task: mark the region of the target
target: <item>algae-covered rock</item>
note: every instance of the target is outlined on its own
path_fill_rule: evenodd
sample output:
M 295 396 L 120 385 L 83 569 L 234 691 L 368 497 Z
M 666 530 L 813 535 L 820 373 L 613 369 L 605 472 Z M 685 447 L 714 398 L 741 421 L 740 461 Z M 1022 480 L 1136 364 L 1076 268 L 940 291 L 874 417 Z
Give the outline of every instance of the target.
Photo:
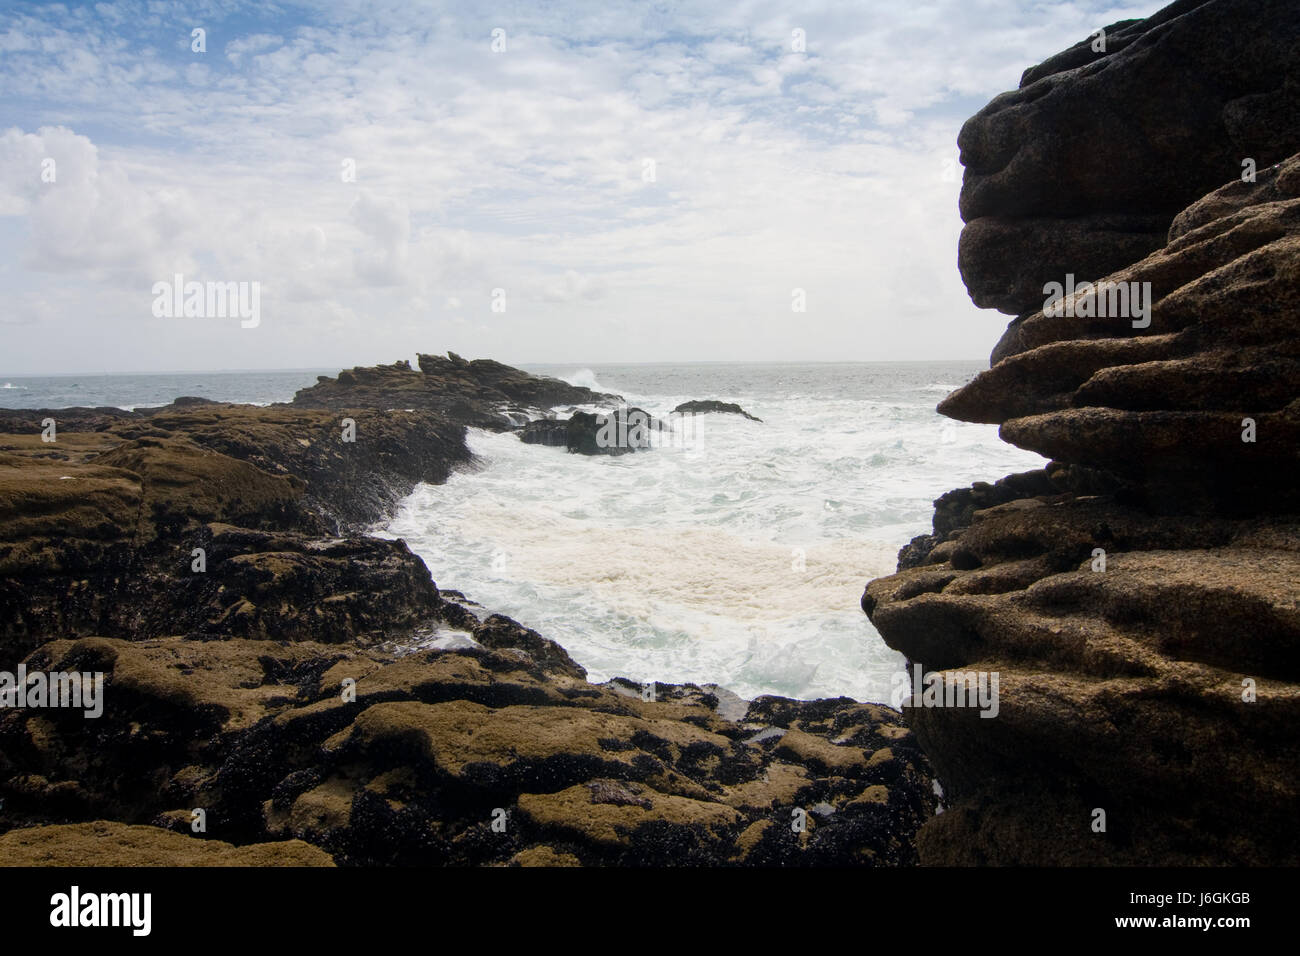
M 167 830 L 148 826 L 129 826 L 109 820 L 82 824 L 46 826 L 14 830 L 0 836 L 0 866 L 119 867 L 238 867 L 247 866 L 326 867 L 335 865 L 328 854 L 299 840 L 236 846 L 219 841 L 184 836 Z

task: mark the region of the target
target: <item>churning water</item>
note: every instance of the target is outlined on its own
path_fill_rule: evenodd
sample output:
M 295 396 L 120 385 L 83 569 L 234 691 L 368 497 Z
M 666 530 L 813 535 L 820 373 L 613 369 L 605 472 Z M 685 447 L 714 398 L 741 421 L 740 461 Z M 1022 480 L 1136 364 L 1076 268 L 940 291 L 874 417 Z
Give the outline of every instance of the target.
M 885 646 L 861 610 L 859 600 L 867 580 L 893 572 L 898 549 L 914 535 L 930 531 L 933 498 L 950 489 L 1042 465 L 1043 458 L 999 442 L 995 427 L 948 422 L 933 411 L 938 400 L 980 370 L 979 362 L 736 365 L 528 366 L 530 370 L 616 394 L 658 416 L 691 398 L 737 402 L 763 423 L 727 414 L 698 415 L 651 451 L 615 457 L 571 455 L 562 449 L 523 445 L 516 436 L 471 430 L 469 440 L 483 467 L 454 475 L 444 486 L 419 486 L 386 529 L 424 558 L 436 581 L 557 640 L 597 681 L 615 676 L 671 682 L 717 683 L 747 698 L 766 693 L 803 698 L 841 695 L 886 702 L 902 657 Z

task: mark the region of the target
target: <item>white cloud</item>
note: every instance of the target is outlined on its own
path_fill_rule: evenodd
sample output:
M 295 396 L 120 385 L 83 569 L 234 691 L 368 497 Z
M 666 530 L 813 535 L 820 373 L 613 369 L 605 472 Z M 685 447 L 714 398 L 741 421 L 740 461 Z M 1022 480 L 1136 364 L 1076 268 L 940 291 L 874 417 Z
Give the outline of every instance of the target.
M 1023 0 L 939 0 L 919 5 L 816 2 L 794 9 L 772 0 L 680 8 L 585 2 L 487 15 L 472 3 L 423 13 L 394 0 L 346 0 L 291 9 L 137 2 L 16 14 L 0 32 L 0 107 L 18 126 L 0 135 L 0 216 L 21 224 L 0 237 L 16 264 L 7 278 L 36 295 L 59 287 L 65 312 L 41 323 L 61 328 L 70 366 L 124 354 L 125 367 L 349 365 L 442 346 L 510 361 L 579 360 L 563 352 L 579 337 L 590 350 L 580 360 L 971 357 L 986 354 L 1006 319 L 971 307 L 955 267 L 957 181 L 943 175 L 961 121 L 988 98 L 1017 83 L 1020 71 L 1113 20 L 1150 13 L 1160 5 L 1081 2 L 1048 6 Z M 141 320 L 141 283 L 173 273 L 263 281 L 264 320 L 253 338 Z M 48 154 L 58 159 L 57 188 L 41 183 L 39 163 Z M 793 322 L 789 289 L 808 290 L 809 312 Z M 189 29 L 208 28 L 208 54 L 189 54 Z M 15 362 L 34 352 L 19 332 L 5 337 Z M 507 53 L 492 53 L 489 33 L 500 24 L 510 35 Z M 489 312 L 490 292 L 509 289 L 508 313 Z M 807 32 L 807 53 L 789 49 L 795 27 Z M 339 176 L 344 159 L 356 160 L 356 182 Z M 646 157 L 655 159 L 654 182 L 642 179 Z
M 601 298 L 606 294 L 606 283 L 598 276 L 584 276 L 573 270 L 567 270 L 561 278 L 548 284 L 541 296 L 546 302 L 572 302 L 579 299 L 593 300 Z
M 182 191 L 171 194 L 139 187 L 119 164 L 101 163 L 98 150 L 88 138 L 63 127 L 43 127 L 34 135 L 13 128 L 0 135 L 0 168 L 4 185 L 0 190 L 0 211 L 26 216 L 31 240 L 23 258 L 24 266 L 35 271 L 82 274 L 99 277 L 124 274 L 143 276 L 158 274 L 174 262 L 184 266 L 190 261 L 186 255 L 174 256 L 178 242 L 199 225 Z
M 364 189 L 349 210 L 350 218 L 360 231 L 371 239 L 372 243 L 357 250 L 355 262 L 356 275 L 364 282 L 373 285 L 399 285 L 409 281 L 410 249 L 410 211 L 403 202 L 376 196 Z
M 238 37 L 225 44 L 224 51 L 225 55 L 232 63 L 239 64 L 246 54 L 254 54 L 263 53 L 281 47 L 284 41 L 281 36 L 268 34 L 255 34 L 247 36 Z

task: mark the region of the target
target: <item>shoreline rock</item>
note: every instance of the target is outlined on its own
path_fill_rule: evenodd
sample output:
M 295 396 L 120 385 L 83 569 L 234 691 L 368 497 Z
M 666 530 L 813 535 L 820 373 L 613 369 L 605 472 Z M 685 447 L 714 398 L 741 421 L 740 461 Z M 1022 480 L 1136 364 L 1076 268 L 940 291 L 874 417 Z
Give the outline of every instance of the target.
M 257 408 L 185 399 L 159 410 L 0 410 L 0 669 L 103 675 L 103 715 L 61 708 L 0 708 L 0 846 L 32 864 L 305 865 L 906 865 L 916 863 L 914 833 L 936 809 L 927 764 L 898 713 L 882 705 L 764 698 L 748 703 L 693 685 L 594 683 L 556 642 L 439 587 L 407 545 L 363 533 L 419 481 L 437 482 L 474 463 L 465 444 L 466 426 L 513 427 L 493 406 L 499 392 L 517 407 L 579 394 L 498 364 L 423 357 L 419 373 L 401 363 L 324 380 L 293 404 Z M 42 443 L 40 419 L 58 421 L 57 442 Z M 192 832 L 193 809 L 203 808 L 206 831 Z
M 947 865 L 1295 865 L 1300 843 L 1292 823 L 1300 776 L 1294 729 L 1300 714 L 1300 492 L 1300 152 L 1300 111 L 1291 106 L 1300 83 L 1300 23 L 1291 4 L 1185 0 L 1118 32 L 1124 43 L 1095 63 L 1077 46 L 1027 73 L 1021 91 L 998 97 L 964 128 L 962 273 L 975 303 L 1019 314 L 993 352 L 990 368 L 939 404 L 949 418 L 999 424 L 1002 439 L 1054 459 L 1045 470 L 949 493 L 936 501 L 935 530 L 901 551 L 898 574 L 869 582 L 861 604 L 886 642 L 927 673 L 982 672 L 1001 676 L 998 717 L 952 707 L 908 706 L 908 721 L 933 765 L 949 806 L 917 836 L 922 864 Z M 1039 284 L 1066 274 L 1151 290 L 1147 315 L 1099 313 L 1081 292 L 1060 316 L 1035 307 Z M 1117 213 L 1158 216 L 1145 231 L 1083 249 L 1089 230 Z M 1125 163 L 1152 170 L 1153 151 L 1168 151 L 1155 176 L 1115 177 Z M 1077 146 L 1106 123 L 1129 134 Z M 1243 156 L 1260 159 L 1255 183 L 1239 180 Z M 1025 255 L 1045 241 L 1048 256 Z

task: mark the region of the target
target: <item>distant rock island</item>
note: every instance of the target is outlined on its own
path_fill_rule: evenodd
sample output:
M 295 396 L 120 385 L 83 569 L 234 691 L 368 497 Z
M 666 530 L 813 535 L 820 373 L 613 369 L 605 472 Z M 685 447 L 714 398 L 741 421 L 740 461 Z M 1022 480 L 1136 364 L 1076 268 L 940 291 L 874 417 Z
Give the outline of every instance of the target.
M 438 413 L 454 423 L 499 431 L 517 428 L 551 408 L 564 405 L 613 404 L 621 401 L 620 396 L 600 393 L 550 377 L 537 376 L 489 359 L 466 360 L 451 351 L 444 357 L 419 353 L 417 371 L 406 360 L 386 365 L 340 371 L 336 377 L 320 376 L 316 385 L 298 391 L 292 404 L 307 407 L 338 408 L 410 408 Z
M 757 423 L 763 420 L 748 413 L 738 405 L 733 403 L 726 403 L 714 400 L 695 400 L 682 403 L 673 409 L 673 413 L 680 414 L 724 413 L 737 414 Z

